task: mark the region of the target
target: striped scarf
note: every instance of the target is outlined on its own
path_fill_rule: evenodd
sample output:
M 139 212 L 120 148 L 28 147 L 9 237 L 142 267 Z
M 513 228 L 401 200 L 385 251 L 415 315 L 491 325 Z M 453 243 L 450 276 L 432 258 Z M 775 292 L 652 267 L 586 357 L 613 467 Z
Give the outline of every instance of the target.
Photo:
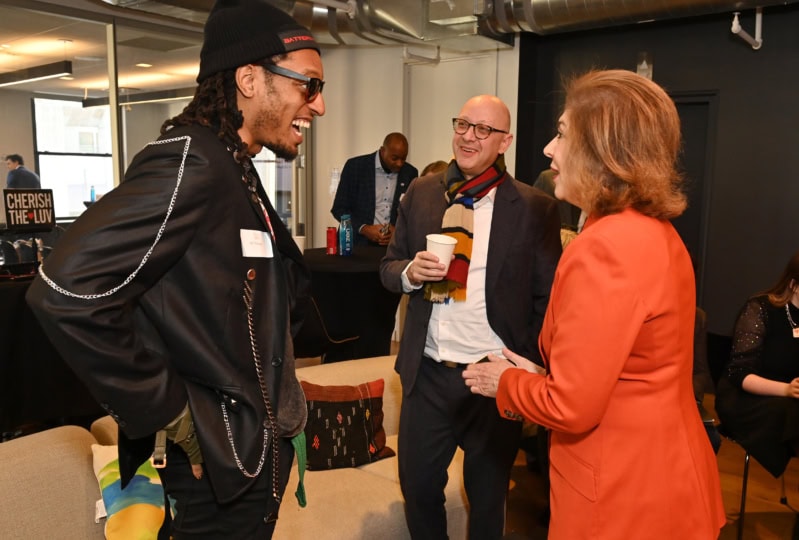
M 499 155 L 494 164 L 481 174 L 469 180 L 464 179 L 454 159 L 450 164 L 446 172 L 447 186 L 446 194 L 448 207 L 443 216 L 441 233 L 458 240 L 454 251 L 455 257 L 450 264 L 446 277 L 441 282 L 429 282 L 425 285 L 424 298 L 435 303 L 445 303 L 449 301 L 464 301 L 466 297 L 467 278 L 472 250 L 473 236 L 473 220 L 474 204 L 508 177 L 503 155 Z

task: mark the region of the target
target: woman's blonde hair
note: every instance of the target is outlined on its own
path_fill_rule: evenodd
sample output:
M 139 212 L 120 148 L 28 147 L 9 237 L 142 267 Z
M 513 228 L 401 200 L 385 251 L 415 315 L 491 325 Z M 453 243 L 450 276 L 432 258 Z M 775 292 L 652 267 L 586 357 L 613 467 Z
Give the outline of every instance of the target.
M 568 113 L 567 140 L 569 166 L 587 212 L 602 216 L 618 212 L 630 207 L 646 215 L 661 219 L 670 219 L 680 215 L 687 206 L 687 199 L 682 190 L 683 178 L 675 169 L 681 142 L 680 120 L 673 102 L 663 89 L 651 81 L 632 72 L 623 70 L 590 71 L 567 83 L 565 108 Z
M 429 174 L 433 174 L 444 171 L 448 168 L 448 163 L 442 160 L 438 160 L 430 163 L 424 168 L 420 175 L 420 176 L 425 176 Z

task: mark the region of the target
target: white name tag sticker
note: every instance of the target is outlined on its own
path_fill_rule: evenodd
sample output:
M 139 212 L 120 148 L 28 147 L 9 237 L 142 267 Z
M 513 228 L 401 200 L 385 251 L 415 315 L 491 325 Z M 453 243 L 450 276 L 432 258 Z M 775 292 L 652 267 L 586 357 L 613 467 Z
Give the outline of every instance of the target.
M 255 230 L 241 229 L 240 232 L 243 257 L 262 258 L 273 258 L 273 248 L 271 240 L 267 232 Z

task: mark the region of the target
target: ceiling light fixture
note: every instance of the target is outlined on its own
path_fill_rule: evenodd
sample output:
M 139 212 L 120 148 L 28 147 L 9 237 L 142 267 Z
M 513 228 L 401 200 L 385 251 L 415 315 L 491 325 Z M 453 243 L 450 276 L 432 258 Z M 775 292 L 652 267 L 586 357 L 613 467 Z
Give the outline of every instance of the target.
M 32 82 L 42 80 L 72 75 L 72 62 L 67 60 L 56 62 L 8 72 L 0 73 L 0 87 Z
M 121 106 L 147 103 L 166 102 L 180 100 L 191 99 L 194 95 L 196 87 L 188 87 L 184 88 L 131 94 L 119 90 L 118 103 Z M 101 98 L 91 98 L 85 97 L 82 101 L 83 108 L 109 104 L 109 98 L 105 97 Z

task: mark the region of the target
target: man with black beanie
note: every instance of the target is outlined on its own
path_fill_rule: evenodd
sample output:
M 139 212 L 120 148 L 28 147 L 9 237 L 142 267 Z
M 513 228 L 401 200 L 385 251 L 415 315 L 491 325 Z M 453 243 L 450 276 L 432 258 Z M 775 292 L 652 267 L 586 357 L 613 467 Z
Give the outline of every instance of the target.
M 318 46 L 310 32 L 285 13 L 263 0 L 217 0 L 206 21 L 196 95 L 182 113 L 164 123 L 160 137 L 135 156 L 122 183 L 87 210 L 62 236 L 26 296 L 52 343 L 119 426 L 119 453 L 122 484 L 126 486 L 140 464 L 152 455 L 172 507 L 171 525 L 161 530 L 174 538 L 235 539 L 271 538 L 294 455 L 292 440 L 302 434 L 307 414 L 303 394 L 295 374 L 291 329 L 297 329 L 297 304 L 307 294 L 308 274 L 300 252 L 270 202 L 250 160 L 265 146 L 284 159 L 293 159 L 313 118 L 324 114 L 323 70 Z

